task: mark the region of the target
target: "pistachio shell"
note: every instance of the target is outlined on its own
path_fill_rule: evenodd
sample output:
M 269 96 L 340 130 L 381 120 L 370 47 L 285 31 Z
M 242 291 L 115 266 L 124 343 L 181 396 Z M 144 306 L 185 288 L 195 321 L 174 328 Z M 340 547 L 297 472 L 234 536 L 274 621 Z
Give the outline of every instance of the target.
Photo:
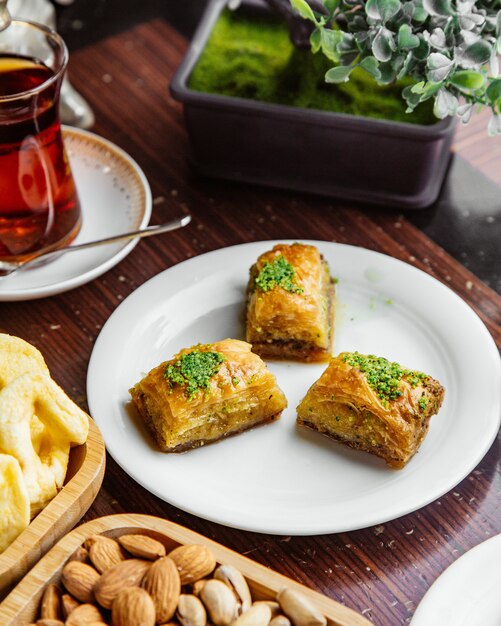
M 327 621 L 324 615 L 313 606 L 309 599 L 299 592 L 288 588 L 284 588 L 277 594 L 277 599 L 284 613 L 292 622 L 296 626 L 326 626 Z
M 206 582 L 200 593 L 200 597 L 204 604 L 208 612 L 210 620 L 215 626 L 229 626 L 236 618 L 238 614 L 238 604 L 234 594 L 226 584 L 218 580 L 212 579 Z
M 271 612 L 272 618 L 280 614 L 281 612 L 280 606 L 278 602 L 270 600 L 260 600 L 262 601 L 257 601 L 253 603 L 255 605 L 264 604 L 268 606 L 270 608 Z
M 244 613 L 250 609 L 252 604 L 251 594 L 247 583 L 241 572 L 231 565 L 221 565 L 214 573 L 214 578 L 220 580 L 229 586 L 235 595 L 240 606 L 240 613 Z
M 265 604 L 258 604 L 250 607 L 245 613 L 241 614 L 233 624 L 233 626 L 268 626 L 271 618 L 271 609 Z
M 207 614 L 204 606 L 200 599 L 194 595 L 188 594 L 180 594 L 176 615 L 178 620 L 182 626 L 206 626 L 207 622 Z
M 269 626 L 291 626 L 291 622 L 290 621 L 286 616 L 279 614 L 272 618 L 270 622 Z

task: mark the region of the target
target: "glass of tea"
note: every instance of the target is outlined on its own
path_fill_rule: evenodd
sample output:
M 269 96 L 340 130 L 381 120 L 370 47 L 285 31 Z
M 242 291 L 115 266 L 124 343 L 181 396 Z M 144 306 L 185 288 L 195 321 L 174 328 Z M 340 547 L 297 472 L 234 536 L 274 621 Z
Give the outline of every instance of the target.
M 81 223 L 81 210 L 74 182 L 62 138 L 59 116 L 59 99 L 61 83 L 68 59 L 68 50 L 58 34 L 43 26 L 29 22 L 13 20 L 9 27 L 0 33 L 0 261 L 27 260 L 34 252 L 59 248 L 69 243 L 78 233 Z

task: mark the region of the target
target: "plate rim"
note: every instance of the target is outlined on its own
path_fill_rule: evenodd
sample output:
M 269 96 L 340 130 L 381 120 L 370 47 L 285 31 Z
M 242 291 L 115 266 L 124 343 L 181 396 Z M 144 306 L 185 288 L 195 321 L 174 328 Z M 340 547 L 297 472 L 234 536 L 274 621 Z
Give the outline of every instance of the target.
M 410 622 L 410 626 L 426 626 L 430 622 L 423 621 L 429 618 L 430 605 L 428 604 L 431 600 L 434 604 L 437 593 L 443 592 L 443 585 L 450 586 L 449 579 L 455 576 L 456 572 L 478 554 L 486 552 L 489 553 L 490 549 L 494 543 L 499 543 L 498 551 L 501 553 L 501 532 L 482 541 L 465 552 L 459 557 L 447 566 L 441 573 L 432 583 L 420 601 Z
M 18 289 L 0 290 L 0 302 L 28 301 L 53 296 L 79 287 L 91 281 L 105 273 L 116 265 L 132 252 L 140 239 L 136 238 L 124 244 L 113 256 L 84 273 L 69 279 L 37 287 Z M 139 228 L 143 228 L 148 225 L 152 212 L 152 193 L 147 178 L 139 164 L 124 150 L 111 141 L 93 132 L 75 127 L 61 125 L 63 140 L 69 135 L 85 137 L 94 143 L 103 145 L 106 149 L 118 156 L 122 161 L 126 163 L 137 176 L 144 192 L 144 201 L 143 212 Z
M 484 323 L 470 305 L 446 284 L 426 272 L 406 262 L 381 252 L 355 245 L 323 240 L 299 239 L 275 239 L 240 243 L 210 251 L 187 259 L 161 271 L 146 281 L 129 294 L 112 313 L 102 328 L 94 344 L 88 365 L 86 386 L 90 413 L 96 419 L 94 412 L 97 404 L 91 384 L 96 360 L 100 349 L 115 315 L 133 298 L 139 298 L 138 292 L 150 284 L 150 289 L 170 271 L 180 266 L 187 267 L 200 261 L 202 257 L 214 256 L 223 251 L 245 247 L 270 246 L 280 243 L 291 243 L 298 242 L 319 246 L 331 246 L 345 248 L 383 257 L 421 275 L 437 284 L 469 314 L 486 341 L 491 352 L 490 357 L 496 360 L 497 377 L 501 384 L 501 357 L 493 338 Z M 445 488 L 438 489 L 412 506 L 406 508 L 396 515 L 389 516 L 374 516 L 370 522 L 335 527 L 331 524 L 318 525 L 306 530 L 300 530 L 285 526 L 280 528 L 276 525 L 271 526 L 264 524 L 259 527 L 226 521 L 216 516 L 201 512 L 171 499 L 166 499 L 164 495 L 150 486 L 122 463 L 112 444 L 107 445 L 108 452 L 121 468 L 136 482 L 145 489 L 162 500 L 178 508 L 203 519 L 229 527 L 252 532 L 283 535 L 304 536 L 348 532 L 388 522 L 421 509 L 446 494 L 460 483 L 480 462 L 488 452 L 496 438 L 501 422 L 501 391 L 496 398 L 491 410 L 493 417 L 497 408 L 497 419 L 492 419 L 490 431 L 477 455 L 470 462 Z

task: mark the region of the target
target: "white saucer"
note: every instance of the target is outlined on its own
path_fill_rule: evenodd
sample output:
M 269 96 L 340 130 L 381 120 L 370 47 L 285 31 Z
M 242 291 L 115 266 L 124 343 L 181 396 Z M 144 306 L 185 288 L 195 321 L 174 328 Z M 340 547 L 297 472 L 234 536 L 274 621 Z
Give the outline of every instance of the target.
M 411 626 L 499 626 L 501 622 L 501 596 L 499 592 L 501 581 L 501 570 L 499 566 L 501 555 L 501 533 L 480 544 L 464 554 L 444 571 L 428 591 L 419 605 L 411 622 Z
M 63 126 L 63 134 L 82 208 L 83 220 L 81 231 L 73 243 L 81 243 L 138 229 L 146 226 L 150 220 L 152 203 L 151 192 L 146 177 L 138 165 L 129 155 L 112 143 L 91 132 Z M 137 240 L 67 254 L 46 265 L 16 273 L 0 280 L 0 301 L 15 301 L 28 300 L 50 296 L 81 286 L 106 272 L 128 255 L 137 244 Z

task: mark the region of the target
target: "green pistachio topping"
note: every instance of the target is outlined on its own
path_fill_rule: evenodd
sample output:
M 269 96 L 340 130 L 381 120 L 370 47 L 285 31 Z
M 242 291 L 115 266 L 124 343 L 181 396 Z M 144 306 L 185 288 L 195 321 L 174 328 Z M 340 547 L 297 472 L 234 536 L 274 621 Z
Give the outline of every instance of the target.
M 426 408 L 428 403 L 428 399 L 424 396 L 423 396 L 419 399 L 418 403 L 419 407 L 420 407 L 421 411 L 425 411 Z
M 239 384 L 240 380 L 241 379 L 233 375 L 232 379 L 232 383 L 235 387 L 236 386 Z
M 383 405 L 387 406 L 389 401 L 393 401 L 399 398 L 402 394 L 400 382 L 404 376 L 411 386 L 415 387 L 428 376 L 424 373 L 405 369 L 395 362 L 391 362 L 382 357 L 377 357 L 373 355 L 363 355 L 357 352 L 353 353 L 348 353 L 343 356 L 343 361 L 357 369 L 364 374 L 369 385 L 376 393 L 381 400 Z
M 191 401 L 199 390 L 209 391 L 211 378 L 218 372 L 221 364 L 226 359 L 222 354 L 214 351 L 202 351 L 197 348 L 192 351 L 182 355 L 178 360 L 171 364 L 167 365 L 164 375 L 172 387 L 176 385 L 185 386 L 185 396 Z
M 285 290 L 291 293 L 300 294 L 305 290 L 295 282 L 295 268 L 287 261 L 283 255 L 280 255 L 270 263 L 266 261 L 255 280 L 255 284 L 264 292 L 269 291 L 276 287 L 280 287 Z

